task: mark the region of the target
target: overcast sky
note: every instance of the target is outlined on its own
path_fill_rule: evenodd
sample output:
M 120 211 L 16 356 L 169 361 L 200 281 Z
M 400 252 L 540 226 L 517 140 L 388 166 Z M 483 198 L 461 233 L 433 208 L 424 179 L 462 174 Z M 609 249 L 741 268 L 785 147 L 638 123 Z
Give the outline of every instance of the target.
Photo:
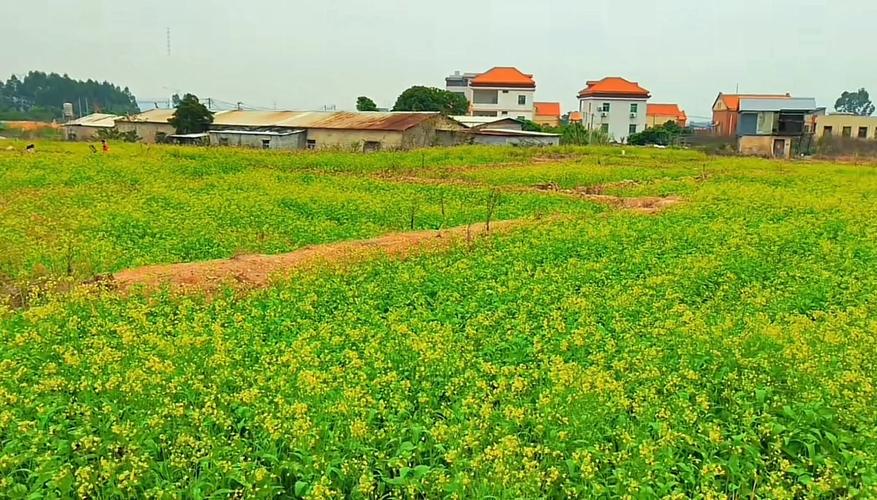
M 342 109 L 352 109 L 357 95 L 369 95 L 381 106 L 391 106 L 400 92 L 412 84 L 443 86 L 445 76 L 455 70 L 484 71 L 493 66 L 515 66 L 536 76 L 538 101 L 561 101 L 566 110 L 576 107 L 576 94 L 589 79 L 618 75 L 638 82 L 652 92 L 652 102 L 678 102 L 693 116 L 707 116 L 718 91 L 765 92 L 789 92 L 802 97 L 816 97 L 820 105 L 831 106 L 841 90 L 865 87 L 877 94 L 876 40 L 873 33 L 877 11 L 876 0 L 444 0 L 437 3 L 413 0 L 32 0 L 22 1 L 0 0 L 4 47 L 0 51 L 0 74 L 4 78 L 36 69 L 110 81 L 130 88 L 139 99 L 165 98 L 176 90 L 248 105 L 286 109 L 315 109 L 331 103 Z M 167 55 L 166 27 L 171 28 L 171 56 Z

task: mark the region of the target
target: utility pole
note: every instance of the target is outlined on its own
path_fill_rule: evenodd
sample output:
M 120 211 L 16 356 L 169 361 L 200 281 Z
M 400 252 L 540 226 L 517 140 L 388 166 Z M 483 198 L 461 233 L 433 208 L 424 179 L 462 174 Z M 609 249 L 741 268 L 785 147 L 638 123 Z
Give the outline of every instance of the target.
M 236 103 L 237 107 L 237 110 L 240 111 L 242 110 L 242 105 L 243 103 L 239 101 L 239 102 Z
M 170 27 L 166 27 L 166 36 L 167 52 L 167 56 L 170 57 L 171 55 L 171 31 Z

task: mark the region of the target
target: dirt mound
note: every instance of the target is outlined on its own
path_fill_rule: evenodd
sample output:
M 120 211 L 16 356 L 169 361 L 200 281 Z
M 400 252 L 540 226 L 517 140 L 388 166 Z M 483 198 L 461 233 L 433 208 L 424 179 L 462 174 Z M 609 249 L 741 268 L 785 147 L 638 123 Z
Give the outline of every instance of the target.
M 437 231 L 427 231 L 396 233 L 369 240 L 350 241 L 306 247 L 293 252 L 275 255 L 245 255 L 232 258 L 200 262 L 149 266 L 119 272 L 112 277 L 112 286 L 123 292 L 141 285 L 149 290 L 166 284 L 177 290 L 185 289 L 212 291 L 229 284 L 245 288 L 266 286 L 273 276 L 320 263 L 351 263 L 381 254 L 400 258 L 424 250 L 448 247 L 455 243 L 469 241 L 526 224 L 526 221 L 497 221 L 490 223 L 489 232 L 483 223 Z
M 604 190 L 593 187 L 581 187 L 574 189 L 561 189 L 555 182 L 532 186 L 538 191 L 545 191 L 577 196 L 592 201 L 612 206 L 616 208 L 644 213 L 656 213 L 668 207 L 681 203 L 681 199 L 677 197 L 621 197 L 601 194 Z M 637 185 L 636 181 L 622 181 L 611 185 L 604 185 L 601 187 L 612 186 L 624 186 Z

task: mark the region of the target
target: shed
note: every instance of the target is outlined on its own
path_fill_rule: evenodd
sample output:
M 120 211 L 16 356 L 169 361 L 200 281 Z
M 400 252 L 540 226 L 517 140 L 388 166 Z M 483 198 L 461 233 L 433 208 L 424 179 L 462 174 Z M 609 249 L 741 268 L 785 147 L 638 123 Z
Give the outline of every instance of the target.
M 81 117 L 75 120 L 69 121 L 64 124 L 64 134 L 66 139 L 72 141 L 83 141 L 92 140 L 96 138 L 99 131 L 112 129 L 115 125 L 115 119 L 121 118 L 115 115 L 99 113 L 95 113 Z
M 523 121 L 505 116 L 501 117 L 471 116 L 451 116 L 452 119 L 459 123 L 464 127 L 468 128 L 491 129 L 522 130 L 523 126 Z
M 266 131 L 244 130 L 226 129 L 222 130 L 213 130 L 209 131 L 211 145 L 244 147 L 285 150 L 302 149 L 306 147 L 307 139 L 307 133 L 304 129 L 277 131 Z
M 501 129 L 477 129 L 470 132 L 473 134 L 473 143 L 482 145 L 541 146 L 555 146 L 560 144 L 560 135 L 555 134 L 517 130 Z

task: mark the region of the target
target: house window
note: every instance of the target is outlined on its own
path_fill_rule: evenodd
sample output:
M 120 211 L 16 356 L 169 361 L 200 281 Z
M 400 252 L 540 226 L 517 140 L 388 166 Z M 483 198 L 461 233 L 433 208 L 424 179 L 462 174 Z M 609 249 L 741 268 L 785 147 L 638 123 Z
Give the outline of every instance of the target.
M 156 132 L 155 137 L 155 142 L 158 143 L 162 143 L 166 142 L 167 136 L 168 135 L 164 132 Z
M 823 132 L 823 136 L 826 137 L 831 136 L 833 131 L 833 127 L 831 126 L 824 126 Z
M 502 114 L 503 116 L 507 116 L 508 115 L 508 111 L 503 111 Z
M 637 103 L 633 103 L 631 104 L 630 105 L 630 113 L 635 114 L 638 112 L 638 105 Z
M 229 139 L 226 137 L 222 137 L 218 139 L 218 142 L 220 146 L 228 146 L 229 144 Z
M 851 135 L 852 127 L 843 127 L 842 130 L 842 136 L 845 137 L 851 137 Z
M 630 125 L 629 126 L 629 134 L 633 134 L 637 133 L 637 126 L 636 124 L 632 124 Z
M 307 140 L 307 149 L 312 150 L 316 149 L 317 144 L 316 141 L 317 140 L 309 140 L 311 139 Z
M 503 94 L 507 94 L 510 92 L 507 90 L 503 90 L 503 92 L 502 90 Z
M 867 138 L 867 127 L 859 127 L 858 132 L 858 138 L 863 139 Z
M 522 116 L 517 116 L 517 119 L 520 120 L 526 120 L 526 117 Z
M 606 102 L 608 103 L 603 103 L 601 109 L 600 107 L 599 111 L 606 113 L 610 112 L 610 103 Z
M 372 152 L 376 152 L 380 151 L 382 146 L 381 142 L 377 141 L 364 141 L 363 151 L 367 153 Z
M 601 132 L 605 133 L 603 134 L 608 134 L 609 132 L 609 124 L 605 123 L 603 124 L 601 124 Z
M 495 90 L 473 90 L 473 102 L 476 104 L 498 104 L 498 92 Z
M 271 141 L 270 139 L 262 139 L 261 141 L 262 149 L 270 149 L 270 145 Z
M 519 95 L 518 98 L 518 105 L 522 105 L 520 106 L 526 105 L 526 96 L 524 95 Z

